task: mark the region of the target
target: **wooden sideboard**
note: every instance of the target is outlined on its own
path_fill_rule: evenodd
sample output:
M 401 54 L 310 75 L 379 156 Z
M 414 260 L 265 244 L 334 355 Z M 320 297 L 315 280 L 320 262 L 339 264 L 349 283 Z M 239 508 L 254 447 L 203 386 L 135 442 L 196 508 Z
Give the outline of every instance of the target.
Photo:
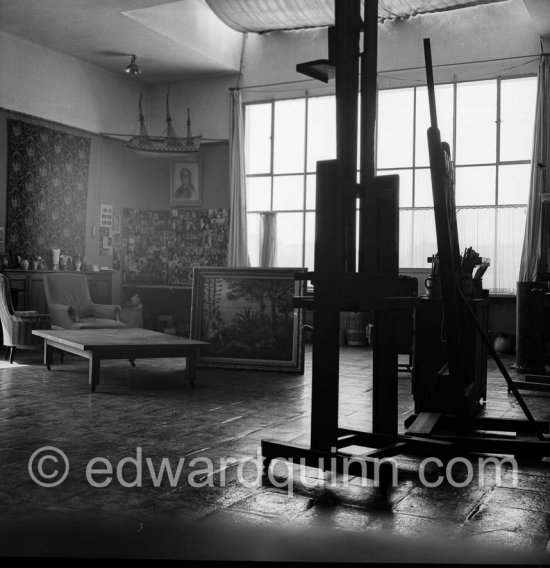
M 16 310 L 36 310 L 40 313 L 47 313 L 47 308 L 44 290 L 44 275 L 54 271 L 23 270 L 17 269 L 5 269 L 4 274 L 8 277 L 10 284 L 10 288 L 14 302 L 17 301 Z M 69 273 L 83 274 L 87 277 L 91 298 L 95 303 L 104 304 L 112 304 L 112 271 L 100 271 L 98 272 L 71 272 Z

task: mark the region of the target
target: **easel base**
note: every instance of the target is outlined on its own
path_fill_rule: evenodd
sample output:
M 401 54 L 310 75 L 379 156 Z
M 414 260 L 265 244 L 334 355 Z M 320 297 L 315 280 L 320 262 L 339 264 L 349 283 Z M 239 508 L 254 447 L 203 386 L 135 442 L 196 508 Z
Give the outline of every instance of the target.
M 453 417 L 441 415 L 427 419 L 422 413 L 408 417 L 405 424 L 411 430 L 418 419 L 429 429 L 430 433 L 423 433 L 418 428 L 414 434 L 393 435 L 369 433 L 347 429 L 338 429 L 338 442 L 329 449 L 318 449 L 299 444 L 282 443 L 274 440 L 261 440 L 264 474 L 268 473 L 272 460 L 285 460 L 295 465 L 316 468 L 322 471 L 371 479 L 382 494 L 387 495 L 392 485 L 396 483 L 395 460 L 384 459 L 400 455 L 408 455 L 439 458 L 443 461 L 470 454 L 493 454 L 538 460 L 550 456 L 550 424 L 537 420 L 537 424 L 545 439 L 540 440 L 532 434 L 532 425 L 526 420 L 477 417 L 472 420 L 472 435 L 463 436 L 452 434 Z M 340 450 L 353 445 L 365 448 L 365 454 L 350 454 Z

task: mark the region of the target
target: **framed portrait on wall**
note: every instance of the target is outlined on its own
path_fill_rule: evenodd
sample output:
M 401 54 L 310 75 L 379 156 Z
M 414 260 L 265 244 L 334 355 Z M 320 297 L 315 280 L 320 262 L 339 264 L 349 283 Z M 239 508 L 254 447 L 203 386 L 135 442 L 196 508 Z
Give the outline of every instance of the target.
M 173 161 L 171 164 L 170 206 L 174 207 L 181 207 L 198 206 L 202 204 L 202 188 L 201 161 Z

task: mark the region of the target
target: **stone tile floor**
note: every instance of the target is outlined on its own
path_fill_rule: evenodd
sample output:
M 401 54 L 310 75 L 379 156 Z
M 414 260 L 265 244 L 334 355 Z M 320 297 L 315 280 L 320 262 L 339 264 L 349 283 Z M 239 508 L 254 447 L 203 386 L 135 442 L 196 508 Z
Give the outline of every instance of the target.
M 426 487 L 419 478 L 420 457 L 396 455 L 400 478 L 386 500 L 370 482 L 276 462 L 270 484 L 261 479 L 260 440 L 269 438 L 308 444 L 311 391 L 311 353 L 308 345 L 305 375 L 201 368 L 197 373 L 197 387 L 193 390 L 183 378 L 183 361 L 168 359 L 138 361 L 136 369 L 124 361 L 103 362 L 100 386 L 94 394 L 88 392 L 86 360 L 70 356 L 47 372 L 38 353 L 20 353 L 14 365 L 0 361 L 0 556 L 155 558 L 215 560 L 412 562 L 547 564 L 550 559 L 550 460 L 520 463 L 516 480 L 511 462 L 504 465 L 500 480 L 491 468 L 483 481 L 475 465 L 471 483 L 464 462 L 452 469 L 452 477 L 437 487 Z M 372 351 L 365 347 L 341 347 L 340 426 L 370 431 Z M 521 417 L 521 410 L 494 364 L 490 363 L 487 413 L 492 416 Z M 412 410 L 410 375 L 399 373 L 399 428 Z M 536 419 L 550 420 L 550 397 L 546 394 L 523 393 Z M 428 465 L 426 479 L 436 481 L 441 471 Z M 57 486 L 44 487 L 59 481 L 54 472 L 69 472 Z M 61 453 L 51 454 L 61 449 L 69 465 L 67 471 Z M 463 482 L 463 487 L 454 487 L 451 481 Z

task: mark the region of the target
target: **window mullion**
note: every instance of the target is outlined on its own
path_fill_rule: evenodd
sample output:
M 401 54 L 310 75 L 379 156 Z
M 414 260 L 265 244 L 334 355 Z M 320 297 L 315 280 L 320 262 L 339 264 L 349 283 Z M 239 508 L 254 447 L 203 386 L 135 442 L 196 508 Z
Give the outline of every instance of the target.
M 275 132 L 275 102 L 273 99 L 271 102 L 271 134 L 270 157 L 270 182 L 271 180 L 270 189 L 270 211 L 273 211 L 273 206 L 274 200 L 273 196 L 274 184 L 274 154 Z
M 501 128 L 501 79 L 499 76 L 497 79 L 497 97 L 496 114 L 497 112 L 496 121 L 496 174 L 495 197 L 495 205 L 499 205 L 499 182 L 500 160 L 500 150 Z
M 417 118 L 417 89 L 415 86 L 413 89 L 413 130 L 412 137 L 413 135 L 412 164 L 412 201 L 413 207 L 415 204 L 416 168 L 416 140 Z
M 501 123 L 501 78 L 497 77 L 497 82 L 496 127 L 496 161 L 495 166 L 496 170 L 495 175 L 495 215 L 494 238 L 494 252 L 493 250 L 494 266 L 498 267 L 498 242 L 499 212 L 499 182 L 500 160 L 500 145 Z M 500 284 L 497 280 L 497 270 L 493 269 L 493 287 L 496 288 Z
M 305 94 L 304 130 L 304 151 L 303 174 L 303 200 L 302 202 L 303 206 L 302 217 L 303 221 L 302 226 L 302 267 L 305 266 L 306 227 L 306 212 L 307 170 L 308 148 L 308 132 L 309 110 L 309 93 L 306 89 Z
M 457 142 L 457 86 L 456 75 L 453 78 L 453 111 L 452 144 L 452 160 L 454 164 L 456 164 L 457 146 L 456 148 Z

